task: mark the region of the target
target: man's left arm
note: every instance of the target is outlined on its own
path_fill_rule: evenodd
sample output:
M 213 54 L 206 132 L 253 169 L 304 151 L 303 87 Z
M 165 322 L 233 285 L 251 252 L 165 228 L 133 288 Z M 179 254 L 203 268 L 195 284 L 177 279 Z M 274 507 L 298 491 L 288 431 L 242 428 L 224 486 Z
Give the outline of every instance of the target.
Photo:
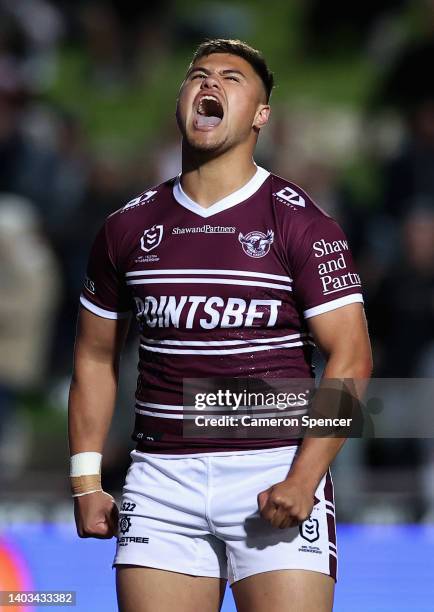
M 262 517 L 269 521 L 274 527 L 285 528 L 298 524 L 310 516 L 314 503 L 314 494 L 322 478 L 345 442 L 345 438 L 325 437 L 305 437 L 285 480 L 258 494 L 258 504 Z M 316 343 L 326 358 L 326 365 L 322 379 L 322 385 L 326 385 L 326 379 L 352 379 L 357 397 L 361 398 L 372 371 L 372 356 L 365 315 L 362 304 L 355 303 L 309 318 L 308 323 Z

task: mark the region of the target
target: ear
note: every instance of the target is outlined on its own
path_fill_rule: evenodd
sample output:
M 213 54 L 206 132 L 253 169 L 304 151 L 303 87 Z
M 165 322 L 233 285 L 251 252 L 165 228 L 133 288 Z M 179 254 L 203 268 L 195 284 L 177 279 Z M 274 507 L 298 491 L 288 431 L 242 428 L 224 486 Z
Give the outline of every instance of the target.
M 253 122 L 253 128 L 260 129 L 266 125 L 268 121 L 270 115 L 271 109 L 269 105 L 261 104 L 258 109 Z

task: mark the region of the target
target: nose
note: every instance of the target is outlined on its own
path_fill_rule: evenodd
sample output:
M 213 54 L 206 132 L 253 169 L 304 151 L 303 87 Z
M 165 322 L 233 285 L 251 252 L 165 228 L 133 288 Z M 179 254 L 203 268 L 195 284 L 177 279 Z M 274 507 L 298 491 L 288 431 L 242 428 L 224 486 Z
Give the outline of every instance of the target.
M 201 84 L 201 88 L 206 89 L 211 89 L 215 88 L 218 89 L 220 88 L 220 82 L 217 76 L 213 74 L 209 74 L 206 78 L 203 79 Z

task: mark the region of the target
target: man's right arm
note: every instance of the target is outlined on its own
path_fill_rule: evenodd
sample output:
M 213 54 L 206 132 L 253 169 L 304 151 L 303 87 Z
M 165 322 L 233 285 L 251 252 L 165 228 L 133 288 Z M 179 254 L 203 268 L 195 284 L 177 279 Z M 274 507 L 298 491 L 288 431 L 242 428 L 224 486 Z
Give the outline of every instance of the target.
M 95 315 L 81 306 L 79 315 L 74 357 L 74 365 L 69 400 L 68 424 L 70 452 L 71 456 L 87 452 L 102 453 L 114 410 L 117 389 L 120 355 L 129 328 L 129 319 L 108 319 Z M 75 513 L 78 534 L 82 537 L 109 538 L 116 534 L 117 520 L 117 509 L 113 499 L 102 491 L 98 491 L 74 497 Z

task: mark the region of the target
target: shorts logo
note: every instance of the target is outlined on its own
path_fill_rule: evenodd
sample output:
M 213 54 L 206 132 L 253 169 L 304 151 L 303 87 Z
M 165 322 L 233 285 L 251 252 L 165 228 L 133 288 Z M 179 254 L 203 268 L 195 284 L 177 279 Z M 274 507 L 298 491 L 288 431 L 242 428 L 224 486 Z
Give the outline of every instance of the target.
M 259 231 L 252 231 L 244 235 L 240 232 L 238 238 L 238 239 L 242 246 L 244 252 L 249 256 L 255 258 L 259 258 L 265 256 L 269 251 L 274 238 L 274 232 L 268 229 L 267 234 Z
M 163 225 L 153 225 L 152 227 L 145 230 L 140 240 L 141 248 L 144 252 L 149 252 L 159 246 L 161 242 L 163 235 Z
M 129 517 L 125 516 L 120 519 L 119 525 L 119 529 L 122 534 L 124 534 L 128 532 L 131 526 L 131 521 Z
M 308 518 L 299 526 L 300 534 L 304 539 L 310 542 L 313 542 L 319 539 L 319 521 L 316 519 Z

